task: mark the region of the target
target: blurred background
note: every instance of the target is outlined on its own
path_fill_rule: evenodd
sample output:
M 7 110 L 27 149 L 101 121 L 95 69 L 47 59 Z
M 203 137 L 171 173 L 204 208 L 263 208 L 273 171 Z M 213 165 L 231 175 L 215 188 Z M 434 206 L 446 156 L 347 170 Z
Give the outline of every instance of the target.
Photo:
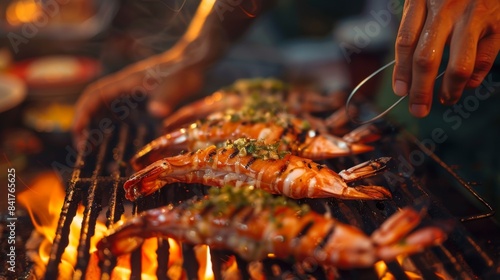
M 132 63 L 169 49 L 183 35 L 191 20 L 200 1 L 176 0 L 94 0 L 0 0 L 0 144 L 3 153 L 0 159 L 1 170 L 14 165 L 19 173 L 28 178 L 42 170 L 52 169 L 51 162 L 64 160 L 71 145 L 70 127 L 75 103 L 85 86 L 102 76 L 116 71 Z M 203 96 L 239 78 L 264 77 L 276 77 L 292 83 L 312 84 L 322 92 L 349 91 L 367 76 L 394 58 L 394 41 L 402 10 L 402 1 L 379 0 L 375 1 L 293 1 L 277 0 L 272 8 L 257 18 L 248 31 L 205 73 L 207 82 L 196 98 Z M 442 117 L 448 108 L 435 104 L 431 117 L 418 121 L 409 116 L 405 105 L 401 105 L 388 117 L 423 139 L 429 138 L 434 128 L 443 128 L 449 137 L 436 151 L 447 163 L 457 167 L 467 180 L 475 182 L 478 190 L 493 204 L 500 202 L 498 147 L 494 144 L 500 140 L 498 126 L 500 122 L 493 104 L 498 104 L 498 94 L 492 94 L 491 102 L 480 102 L 478 110 L 461 119 L 460 128 L 456 129 Z M 390 85 L 392 69 L 388 69 L 364 86 L 361 93 L 374 105 L 382 109 L 395 101 Z M 492 73 L 498 72 L 498 64 Z M 500 80 L 496 75 L 494 81 Z
M 99 1 L 77 0 L 1 0 L 0 5 L 0 93 L 2 161 L 2 165 L 16 163 L 20 169 L 37 165 L 34 169 L 50 167 L 51 162 L 66 153 L 65 146 L 71 144 L 69 131 L 74 110 L 73 105 L 86 85 L 102 76 L 116 71 L 129 64 L 169 49 L 185 32 L 200 1 L 162 0 L 144 0 L 140 1 L 120 0 Z M 291 81 L 313 83 L 321 90 L 330 92 L 347 89 L 380 66 L 391 51 L 399 15 L 393 14 L 380 26 L 370 12 L 387 9 L 386 1 L 356 1 L 335 4 L 325 1 L 310 1 L 306 4 L 299 1 L 277 1 L 271 9 L 255 20 L 249 30 L 206 72 L 207 82 L 197 97 L 205 95 L 240 78 L 263 77 L 276 77 Z M 42 153 L 35 162 L 28 157 Z M 375 23 L 374 27 L 366 27 L 369 22 Z

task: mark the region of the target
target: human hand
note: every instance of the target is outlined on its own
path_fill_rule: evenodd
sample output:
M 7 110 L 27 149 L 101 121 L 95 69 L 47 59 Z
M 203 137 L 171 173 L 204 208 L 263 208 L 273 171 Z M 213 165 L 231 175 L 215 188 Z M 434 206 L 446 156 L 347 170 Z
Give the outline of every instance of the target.
M 168 53 L 154 56 L 129 66 L 118 72 L 105 77 L 89 85 L 83 92 L 75 106 L 75 115 L 72 128 L 75 143 L 79 145 L 83 136 L 83 132 L 96 112 L 105 105 L 113 110 L 112 102 L 122 96 L 135 94 L 143 99 L 145 93 L 148 97 L 148 111 L 155 117 L 165 117 L 183 100 L 199 91 L 202 85 L 203 77 L 203 66 L 196 60 L 192 60 L 193 56 L 185 56 L 175 57 Z
M 450 55 L 439 94 L 439 99 L 442 104 L 449 105 L 456 103 L 460 98 L 465 87 L 478 87 L 491 68 L 500 48 L 500 0 L 430 0 L 426 1 L 416 0 L 406 0 L 404 6 L 403 15 L 396 42 L 396 61 L 393 76 L 393 90 L 397 95 L 402 96 L 409 94 L 409 110 L 415 117 L 425 117 L 430 111 L 435 80 L 442 58 L 445 44 L 450 43 Z

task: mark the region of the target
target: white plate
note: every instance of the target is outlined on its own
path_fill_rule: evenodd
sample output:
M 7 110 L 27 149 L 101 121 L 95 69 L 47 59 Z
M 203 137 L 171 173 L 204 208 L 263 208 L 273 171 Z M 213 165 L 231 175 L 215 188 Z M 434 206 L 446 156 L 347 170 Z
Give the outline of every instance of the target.
M 26 87 L 23 81 L 17 77 L 6 75 L 0 74 L 0 112 L 3 112 L 13 108 L 21 103 L 26 97 Z

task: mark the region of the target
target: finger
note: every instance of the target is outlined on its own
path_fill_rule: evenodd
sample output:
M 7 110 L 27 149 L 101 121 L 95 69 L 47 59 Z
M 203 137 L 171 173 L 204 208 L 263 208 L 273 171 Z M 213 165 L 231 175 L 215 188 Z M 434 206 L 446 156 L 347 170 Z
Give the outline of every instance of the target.
M 96 105 L 87 107 L 87 104 L 92 105 L 91 95 L 84 92 L 78 100 L 75 106 L 75 111 L 73 119 L 72 127 L 71 127 L 73 139 L 74 146 L 78 148 L 82 148 L 84 137 L 83 133 L 85 129 L 90 121 L 90 115 L 94 114 L 97 109 Z M 82 109 L 84 108 L 89 108 L 86 110 Z
M 72 130 L 74 136 L 79 137 L 83 130 L 86 128 L 90 121 L 90 116 L 97 112 L 101 105 L 100 95 L 98 94 L 98 90 L 99 86 L 92 84 L 84 90 L 80 97 L 75 105 L 75 111 L 73 119 Z
M 477 25 L 471 24 L 470 19 L 463 19 L 456 24 L 451 36 L 450 47 L 450 55 L 447 67 L 445 72 L 439 97 L 441 103 L 447 105 L 451 105 L 457 102 L 460 98 L 465 87 L 473 72 L 476 55 L 477 47 L 481 30 Z
M 495 35 L 490 35 L 481 39 L 478 44 L 477 49 L 476 59 L 473 72 L 467 84 L 467 87 L 478 87 L 482 82 L 490 70 L 493 65 L 500 48 L 500 34 L 493 34 Z
M 418 44 L 414 54 L 412 66 L 412 74 L 410 92 L 409 109 L 412 115 L 416 117 L 424 117 L 429 113 L 432 101 L 433 88 L 439 65 L 441 61 L 445 44 L 448 37 L 451 32 L 452 22 L 449 17 L 432 13 L 427 19 L 421 33 Z
M 150 113 L 152 115 L 159 118 L 164 118 L 171 114 L 173 112 L 174 108 L 171 103 L 155 100 L 150 100 L 148 104 L 148 110 Z
M 154 116 L 163 118 L 169 115 L 181 102 L 186 101 L 199 91 L 203 82 L 201 73 L 188 69 L 174 74 L 166 79 L 153 90 L 148 105 L 148 111 Z
M 421 30 L 424 24 L 426 12 L 425 1 L 420 1 L 406 1 L 404 7 L 403 15 L 396 40 L 395 49 L 395 63 L 393 75 L 393 90 L 397 95 L 402 96 L 408 94 L 409 85 L 411 84 L 412 62 L 413 54 L 417 44 Z

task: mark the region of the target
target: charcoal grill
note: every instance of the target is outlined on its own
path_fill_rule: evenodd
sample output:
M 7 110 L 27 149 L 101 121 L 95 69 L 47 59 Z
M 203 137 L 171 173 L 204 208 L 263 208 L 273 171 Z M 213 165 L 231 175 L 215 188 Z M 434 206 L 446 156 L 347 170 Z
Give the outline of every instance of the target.
M 336 171 L 366 160 L 380 156 L 390 156 L 397 160 L 387 171 L 398 179 L 398 185 L 389 184 L 385 173 L 365 181 L 375 184 L 381 184 L 390 188 L 393 194 L 393 199 L 385 201 L 345 201 L 337 199 L 304 199 L 297 202 L 309 204 L 313 210 L 320 212 L 328 211 L 339 220 L 359 227 L 367 233 L 371 233 L 389 216 L 400 208 L 422 201 L 428 202 L 428 215 L 422 223 L 426 224 L 437 223 L 448 224 L 451 229 L 448 240 L 441 245 L 427 249 L 423 252 L 407 258 L 414 274 L 424 279 L 485 279 L 499 277 L 498 247 L 479 244 L 462 223 L 488 218 L 494 213 L 490 206 L 464 181 L 457 176 L 454 171 L 419 144 L 416 139 L 392 126 L 384 124 L 384 136 L 378 143 L 374 153 L 324 161 Z M 67 180 L 67 190 L 46 272 L 45 279 L 56 279 L 62 254 L 68 243 L 69 227 L 79 204 L 83 204 L 85 208 L 77 253 L 78 255 L 74 275 L 74 279 L 84 279 L 88 269 L 90 238 L 93 234 L 98 215 L 106 209 L 107 227 L 119 220 L 124 211 L 125 200 L 122 185 L 132 171 L 126 162 L 133 153 L 154 137 L 155 127 L 146 122 L 135 121 L 134 123 L 124 123 L 116 124 L 114 130 L 104 131 L 102 141 L 93 147 L 91 152 L 79 152 L 72 174 Z M 448 180 L 469 192 L 482 204 L 482 211 L 468 216 L 456 218 L 447 209 L 423 184 L 425 173 L 418 168 L 409 174 L 398 172 L 397 159 L 401 156 L 406 157 L 414 148 L 429 154 L 429 163 L 425 163 L 426 170 L 431 164 L 448 176 Z M 291 262 L 268 258 L 263 261 L 263 272 L 267 279 L 326 279 L 332 276 L 332 272 L 316 266 L 300 266 Z M 133 214 L 173 202 L 178 202 L 193 196 L 205 194 L 207 189 L 203 186 L 177 185 L 164 188 L 153 195 L 139 200 L 133 204 Z M 339 279 L 379 279 L 375 267 L 366 269 L 334 270 L 333 275 Z M 167 279 L 166 273 L 169 256 L 169 243 L 162 239 L 158 239 L 158 249 L 155 254 L 159 264 L 156 275 L 160 279 Z M 197 279 L 198 262 L 189 260 L 194 258 L 193 247 L 183 245 L 184 269 L 189 279 Z M 222 279 L 221 268 L 231 252 L 211 250 L 214 275 L 215 279 Z M 396 261 L 386 263 L 387 269 L 396 279 L 410 279 L 406 272 L 408 269 Z M 131 279 L 141 279 L 141 267 L 140 248 L 131 255 Z M 106 259 L 99 264 L 102 272 L 102 279 L 108 279 L 116 263 L 115 259 Z M 249 279 L 248 263 L 236 257 L 241 279 Z

